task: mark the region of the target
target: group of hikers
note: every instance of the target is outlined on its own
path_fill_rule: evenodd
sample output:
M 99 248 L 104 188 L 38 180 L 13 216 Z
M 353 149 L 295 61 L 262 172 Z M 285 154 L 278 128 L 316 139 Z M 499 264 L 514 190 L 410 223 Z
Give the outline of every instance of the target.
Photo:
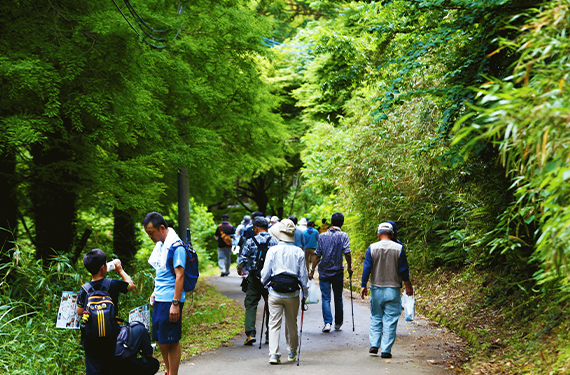
M 280 220 L 275 216 L 267 220 L 260 211 L 248 216 L 237 230 L 228 223 L 229 215 L 224 215 L 216 231 L 221 276 L 229 276 L 232 246 L 238 248 L 237 273 L 243 276 L 242 288 L 245 292 L 245 346 L 256 342 L 256 311 L 261 298 L 265 300 L 266 341 L 269 345 L 269 364 L 281 363 L 279 338 L 284 317 L 288 361 L 297 361 L 299 341 L 297 323 L 299 307 L 304 309 L 308 288 L 308 280 L 312 280 L 318 265 L 319 283 L 322 298 L 323 332 L 331 332 L 333 325 L 333 315 L 331 309 L 331 290 L 334 297 L 334 330 L 340 330 L 343 323 L 343 309 L 342 294 L 344 279 L 343 256 L 346 260 L 349 277 L 353 274 L 349 236 L 341 230 L 345 220 L 342 213 L 333 213 L 330 227 L 323 218 L 321 228 L 316 229 L 313 222 L 303 219 L 298 222 L 295 216 Z M 93 249 L 83 256 L 84 265 L 92 276 L 91 282 L 84 284 L 77 298 L 77 314 L 82 317 L 82 345 L 85 350 L 86 375 L 111 373 L 151 375 L 158 371 L 159 361 L 154 357 L 148 331 L 142 324 L 135 322 L 119 326 L 117 320 L 119 294 L 134 290 L 135 285 L 118 260 L 107 263 L 105 253 L 99 249 Z M 182 316 L 191 254 L 174 229 L 169 227 L 162 215 L 156 212 L 148 213 L 142 222 L 145 231 L 155 246 L 148 261 L 155 270 L 154 291 L 150 297 L 152 307 L 152 340 L 159 344 L 167 375 L 178 375 L 181 356 Z M 371 295 L 370 354 L 390 358 L 401 308 L 400 290 L 404 281 L 407 296 L 413 293 L 409 277 L 409 269 L 403 244 L 397 240 L 396 223 L 384 222 L 378 228 L 379 241 L 367 248 L 362 276 L 361 297 L 365 298 L 369 281 Z M 105 278 L 111 268 L 119 274 L 123 280 Z
M 283 318 L 285 318 L 285 333 L 287 345 L 287 361 L 297 361 L 299 343 L 297 321 L 299 307 L 304 308 L 308 289 L 308 280 L 312 280 L 318 266 L 319 284 L 321 294 L 323 322 L 322 332 L 330 332 L 333 328 L 333 314 L 331 308 L 331 289 L 334 300 L 334 330 L 340 330 L 343 324 L 343 317 L 344 257 L 349 277 L 353 274 L 349 235 L 341 229 L 344 223 L 344 215 L 339 212 L 332 214 L 330 227 L 323 218 L 321 228 L 315 230 L 314 223 L 303 218 L 297 226 L 297 219 L 294 215 L 280 221 L 275 215 L 269 220 L 260 211 L 246 217 L 237 229 L 228 223 L 229 215 L 224 215 L 215 235 L 218 240 L 219 267 L 222 276 L 228 276 L 231 259 L 231 247 L 227 237 L 233 236 L 238 248 L 237 273 L 243 277 L 242 288 L 246 295 L 244 302 L 245 310 L 244 324 L 246 337 L 243 345 L 252 345 L 257 341 L 256 320 L 257 307 L 262 297 L 265 302 L 263 318 L 266 330 L 265 342 L 269 344 L 269 364 L 281 364 L 279 337 Z M 367 249 L 364 262 L 360 295 L 364 300 L 368 292 L 367 286 L 370 281 L 371 307 L 371 319 L 369 335 L 370 355 L 379 355 L 383 358 L 392 358 L 391 349 L 396 337 L 396 329 L 402 306 L 400 292 L 403 281 L 406 295 L 412 296 L 413 291 L 409 277 L 409 268 L 403 244 L 397 238 L 397 226 L 393 221 L 380 223 L 377 232 L 379 241 L 372 244 Z

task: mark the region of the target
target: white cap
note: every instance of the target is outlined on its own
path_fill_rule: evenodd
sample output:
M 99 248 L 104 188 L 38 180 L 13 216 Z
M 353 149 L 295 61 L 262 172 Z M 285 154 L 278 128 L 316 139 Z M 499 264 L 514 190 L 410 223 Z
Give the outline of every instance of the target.
M 393 232 L 393 228 L 391 224 L 386 222 L 384 222 L 380 224 L 378 228 L 378 233 L 381 234 L 392 234 Z

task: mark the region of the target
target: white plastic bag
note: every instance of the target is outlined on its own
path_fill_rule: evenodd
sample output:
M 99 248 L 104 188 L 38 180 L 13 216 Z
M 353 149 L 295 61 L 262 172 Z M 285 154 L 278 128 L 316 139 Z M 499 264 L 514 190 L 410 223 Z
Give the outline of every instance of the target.
M 406 321 L 413 321 L 415 317 L 415 289 L 412 296 L 408 296 L 405 292 L 402 295 L 402 305 L 404 309 L 404 313 Z
M 319 302 L 320 292 L 319 288 L 316 286 L 313 280 L 309 280 L 308 285 L 308 295 L 306 300 L 306 304 L 316 304 Z

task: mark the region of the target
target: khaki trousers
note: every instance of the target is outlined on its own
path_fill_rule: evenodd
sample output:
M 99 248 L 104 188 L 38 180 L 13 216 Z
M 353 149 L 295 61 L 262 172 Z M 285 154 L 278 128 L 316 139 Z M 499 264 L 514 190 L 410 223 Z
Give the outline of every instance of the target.
M 310 273 L 310 269 L 312 256 L 315 253 L 316 249 L 312 248 L 305 248 L 305 261 L 308 273 L 309 271 Z
M 283 298 L 275 296 L 270 293 L 268 298 L 269 320 L 269 355 L 275 354 L 279 356 L 281 355 L 279 347 L 279 340 L 283 316 L 285 316 L 285 334 L 288 353 L 297 353 L 298 343 L 297 319 L 300 302 L 299 297 L 287 298 Z

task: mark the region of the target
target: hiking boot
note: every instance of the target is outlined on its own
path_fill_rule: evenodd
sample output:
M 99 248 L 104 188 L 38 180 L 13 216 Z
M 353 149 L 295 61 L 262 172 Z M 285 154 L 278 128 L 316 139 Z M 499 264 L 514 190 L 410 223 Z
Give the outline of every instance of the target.
M 339 324 L 335 324 L 334 329 L 336 330 L 334 331 L 339 331 L 341 327 L 343 324 L 341 323 Z
M 248 335 L 244 342 L 244 345 L 248 346 L 252 346 L 256 341 L 256 340 L 255 336 L 252 336 Z
M 392 357 L 391 353 L 383 352 L 381 354 L 381 358 L 392 358 Z
M 294 353 L 289 353 L 288 356 L 288 360 L 289 362 L 293 362 L 296 361 L 297 357 L 297 353 L 296 352 Z
M 269 359 L 269 363 L 273 365 L 281 363 L 280 358 L 278 355 L 274 354 L 272 354 Z
M 370 355 L 377 355 L 378 353 L 378 347 L 370 347 L 369 352 Z
M 331 330 L 331 325 L 330 323 L 326 323 L 322 330 L 322 332 L 330 332 Z

